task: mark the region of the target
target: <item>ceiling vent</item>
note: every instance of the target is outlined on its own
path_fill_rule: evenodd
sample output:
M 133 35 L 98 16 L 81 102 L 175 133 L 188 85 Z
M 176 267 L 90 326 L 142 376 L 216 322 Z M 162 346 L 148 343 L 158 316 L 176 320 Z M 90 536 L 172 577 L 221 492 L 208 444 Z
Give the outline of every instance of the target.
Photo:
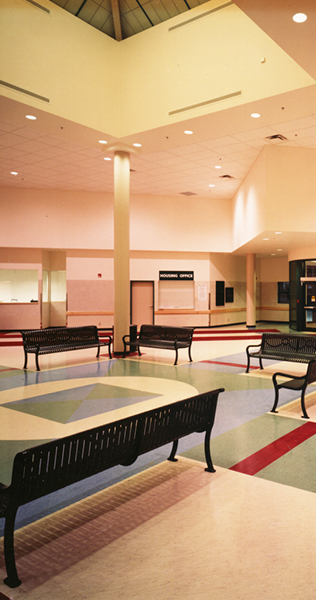
M 266 137 L 267 140 L 274 141 L 287 141 L 287 138 L 281 134 L 276 134 Z
M 234 177 L 228 174 L 223 174 L 225 175 L 221 175 L 220 178 L 229 179 L 234 179 Z
M 183 195 L 188 196 L 194 196 L 198 194 L 192 192 L 188 191 L 189 192 L 182 192 L 179 194 Z

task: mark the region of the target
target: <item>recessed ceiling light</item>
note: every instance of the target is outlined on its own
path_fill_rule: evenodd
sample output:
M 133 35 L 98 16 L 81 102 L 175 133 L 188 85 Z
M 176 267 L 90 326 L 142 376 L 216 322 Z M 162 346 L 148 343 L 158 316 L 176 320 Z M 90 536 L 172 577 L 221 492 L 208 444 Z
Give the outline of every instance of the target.
M 252 113 L 251 116 L 253 118 L 260 118 L 261 115 L 258 113 Z
M 272 253 L 271 256 L 275 256 L 275 253 Z
M 220 165 L 216 165 L 215 168 L 216 169 L 221 169 L 221 166 Z
M 306 21 L 307 19 L 307 15 L 303 13 L 297 13 L 291 18 L 297 23 L 302 23 Z
M 107 161 L 111 161 L 111 158 L 109 157 L 104 157 L 104 160 Z
M 102 144 L 107 144 L 107 141 L 103 140 L 99 140 L 99 143 Z
M 138 143 L 134 143 L 133 146 L 136 147 L 142 147 L 142 144 Z
M 215 184 L 209 184 L 209 187 L 215 187 Z
M 263 238 L 264 241 L 268 241 L 270 239 L 266 237 L 267 238 Z
M 185 130 L 184 133 L 188 135 L 192 135 L 193 133 L 193 131 L 189 130 Z
M 17 176 L 18 174 L 18 172 L 13 171 L 12 170 L 11 175 Z
M 278 252 L 282 252 L 282 249 L 277 249 Z
M 26 118 L 30 120 L 37 120 L 37 117 L 33 115 L 26 115 Z
M 283 233 L 280 231 L 276 231 L 275 233 L 276 235 L 280 235 Z

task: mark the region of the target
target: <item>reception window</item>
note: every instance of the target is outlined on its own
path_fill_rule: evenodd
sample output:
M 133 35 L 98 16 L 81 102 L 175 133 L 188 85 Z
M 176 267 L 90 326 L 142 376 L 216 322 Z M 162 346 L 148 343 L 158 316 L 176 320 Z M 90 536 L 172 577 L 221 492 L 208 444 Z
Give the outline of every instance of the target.
M 9 303 L 20 302 L 18 303 L 34 302 L 38 302 L 38 270 L 20 269 L 4 269 L 0 271 L 0 302 L 5 303 Z

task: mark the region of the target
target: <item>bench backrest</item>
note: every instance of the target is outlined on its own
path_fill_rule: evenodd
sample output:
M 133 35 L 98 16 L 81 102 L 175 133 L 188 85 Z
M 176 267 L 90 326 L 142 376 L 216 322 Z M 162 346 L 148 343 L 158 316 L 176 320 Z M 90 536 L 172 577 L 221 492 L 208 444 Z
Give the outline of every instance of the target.
M 267 354 L 275 354 L 276 352 L 281 353 L 291 353 L 293 354 L 298 351 L 298 344 L 299 336 L 294 334 L 270 333 L 262 333 L 262 342 L 261 346 L 263 351 Z
M 218 395 L 224 389 L 218 389 L 139 414 L 118 421 L 33 447 L 17 454 L 14 460 L 11 484 L 9 488 L 11 500 L 19 506 L 119 464 L 126 465 L 132 464 L 138 456 L 196 431 L 211 431 L 214 421 Z
M 274 354 L 275 352 L 287 354 L 293 354 L 297 353 L 308 354 L 312 356 L 316 355 L 316 336 L 312 335 L 304 334 L 269 333 L 268 333 L 262 333 L 262 340 L 261 349 L 267 354 Z
M 139 339 L 149 339 L 170 340 L 174 340 L 190 342 L 192 341 L 194 330 L 194 328 L 178 327 L 169 326 L 151 325 L 141 325 L 141 327 L 139 335 Z
M 85 341 L 98 342 L 98 331 L 96 326 L 90 325 L 92 326 L 73 327 L 69 328 L 65 327 L 48 328 L 44 329 L 24 331 L 21 332 L 25 349 L 32 348 L 38 346 L 56 346 L 67 343 L 78 343 Z

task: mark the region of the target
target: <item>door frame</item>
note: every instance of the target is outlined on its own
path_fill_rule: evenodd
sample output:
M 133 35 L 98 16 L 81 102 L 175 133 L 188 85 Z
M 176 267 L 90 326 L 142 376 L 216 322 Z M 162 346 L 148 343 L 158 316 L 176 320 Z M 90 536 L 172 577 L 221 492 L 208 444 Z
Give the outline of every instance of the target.
M 130 283 L 130 324 L 132 324 L 132 287 L 134 283 L 145 283 L 152 284 L 153 303 L 152 312 L 152 319 L 153 325 L 155 322 L 155 284 L 154 280 L 131 280 Z

